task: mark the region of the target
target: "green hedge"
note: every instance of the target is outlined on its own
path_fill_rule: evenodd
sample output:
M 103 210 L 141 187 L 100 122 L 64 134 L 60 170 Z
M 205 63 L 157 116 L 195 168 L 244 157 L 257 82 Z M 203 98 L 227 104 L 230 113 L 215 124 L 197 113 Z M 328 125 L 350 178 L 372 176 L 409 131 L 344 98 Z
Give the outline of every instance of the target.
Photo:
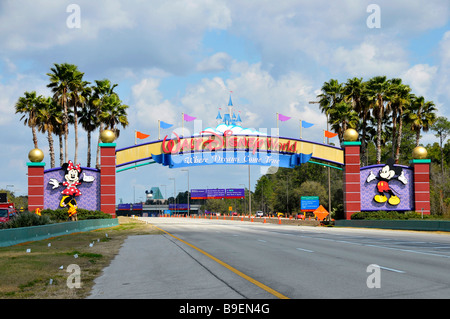
M 26 211 L 27 212 L 19 213 L 13 217 L 6 223 L 0 223 L 0 229 L 16 228 L 21 227 L 37 226 L 68 221 L 68 209 L 58 209 L 56 210 L 46 209 L 41 211 L 41 216 L 39 216 L 34 213 Z M 104 213 L 100 211 L 92 211 L 84 209 L 77 209 L 77 214 L 78 220 L 99 219 L 109 219 L 113 217 L 108 214 Z
M 351 219 L 354 220 L 403 220 L 418 219 L 422 219 L 422 214 L 412 211 L 401 212 L 395 211 L 371 211 L 369 212 L 359 212 L 351 215 Z M 423 215 L 423 219 L 442 219 L 442 216 L 430 215 Z
M 78 220 L 95 219 L 108 219 L 112 218 L 112 216 L 101 211 L 96 211 L 98 210 L 93 211 L 79 208 L 77 211 L 77 216 Z M 58 222 L 63 221 L 67 221 L 69 217 L 67 208 L 63 209 L 58 209 L 54 210 L 50 209 L 45 209 L 41 211 L 41 216 L 48 216 L 52 220 Z
M 53 223 L 48 216 L 39 216 L 34 213 L 28 212 L 29 211 L 21 213 L 20 213 L 14 217 L 11 218 L 8 222 L 4 223 L 0 223 L 0 229 L 17 228 L 22 227 L 37 226 L 49 224 Z

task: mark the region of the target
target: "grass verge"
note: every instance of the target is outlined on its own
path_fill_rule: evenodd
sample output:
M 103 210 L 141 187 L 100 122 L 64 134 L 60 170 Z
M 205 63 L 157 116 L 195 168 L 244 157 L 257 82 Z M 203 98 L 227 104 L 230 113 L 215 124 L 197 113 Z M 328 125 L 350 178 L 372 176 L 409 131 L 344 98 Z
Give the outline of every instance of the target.
M 125 239 L 130 235 L 153 234 L 160 234 L 160 231 L 142 221 L 125 217 L 119 217 L 119 225 L 114 227 L 56 237 L 40 241 L 25 243 L 9 247 L 0 247 L 0 299 L 82 299 L 88 296 L 96 278 L 101 275 L 102 271 L 111 261 L 118 252 Z M 81 288 L 68 288 L 75 282 L 73 278 L 75 273 L 68 270 L 68 266 L 72 264 L 79 266 Z

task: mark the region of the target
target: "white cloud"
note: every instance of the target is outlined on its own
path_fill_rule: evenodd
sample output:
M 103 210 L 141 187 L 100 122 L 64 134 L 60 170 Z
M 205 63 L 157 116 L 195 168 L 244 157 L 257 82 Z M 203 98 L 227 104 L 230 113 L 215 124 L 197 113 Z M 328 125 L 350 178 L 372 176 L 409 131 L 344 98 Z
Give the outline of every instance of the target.
M 415 94 L 426 97 L 435 92 L 430 92 L 431 87 L 435 79 L 437 72 L 438 67 L 434 66 L 430 66 L 426 64 L 419 64 L 413 66 L 403 73 L 401 77 L 404 83 L 409 84 Z
M 231 56 L 224 52 L 218 52 L 211 56 L 206 58 L 198 63 L 197 66 L 197 71 L 202 72 L 214 72 L 221 71 L 227 68 L 228 65 L 231 61 Z
M 392 42 L 388 43 L 385 39 L 379 38 L 373 38 L 365 41 L 352 47 L 339 47 L 332 55 L 328 64 L 330 68 L 336 72 L 346 73 L 350 76 L 359 76 L 370 77 L 378 75 L 386 75 L 390 77 L 398 76 L 403 70 L 407 69 L 408 65 L 405 51 L 396 43 Z
M 140 125 L 149 128 L 158 128 L 158 120 L 162 120 L 168 123 L 176 124 L 176 114 L 175 107 L 168 99 L 163 99 L 163 95 L 158 89 L 160 84 L 160 80 L 152 78 L 143 79 L 132 87 L 132 96 L 134 112 L 130 116 L 130 121 L 136 122 L 136 128 Z

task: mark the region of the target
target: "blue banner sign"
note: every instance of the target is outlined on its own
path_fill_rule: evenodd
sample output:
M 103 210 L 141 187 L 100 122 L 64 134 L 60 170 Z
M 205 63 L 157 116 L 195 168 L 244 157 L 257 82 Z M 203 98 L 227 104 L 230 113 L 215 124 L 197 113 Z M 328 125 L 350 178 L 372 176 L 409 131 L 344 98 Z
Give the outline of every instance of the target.
M 302 196 L 301 199 L 301 210 L 304 211 L 313 211 L 317 209 L 320 206 L 319 201 L 319 197 L 317 196 Z

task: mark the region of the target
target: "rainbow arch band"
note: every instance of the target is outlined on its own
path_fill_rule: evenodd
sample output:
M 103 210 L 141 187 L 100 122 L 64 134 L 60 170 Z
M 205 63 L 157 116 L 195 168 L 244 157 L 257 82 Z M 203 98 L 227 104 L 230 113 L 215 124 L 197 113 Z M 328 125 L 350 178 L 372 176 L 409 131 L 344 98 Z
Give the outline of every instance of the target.
M 173 168 L 206 165 L 229 164 L 237 164 L 288 167 L 293 167 L 306 162 L 310 159 L 318 159 L 336 165 L 344 165 L 344 152 L 342 148 L 300 139 L 272 136 L 243 135 L 235 134 L 226 136 L 212 133 L 204 135 L 196 136 L 168 138 L 168 135 L 164 139 L 128 147 L 116 150 L 116 167 L 119 168 L 157 163 Z

